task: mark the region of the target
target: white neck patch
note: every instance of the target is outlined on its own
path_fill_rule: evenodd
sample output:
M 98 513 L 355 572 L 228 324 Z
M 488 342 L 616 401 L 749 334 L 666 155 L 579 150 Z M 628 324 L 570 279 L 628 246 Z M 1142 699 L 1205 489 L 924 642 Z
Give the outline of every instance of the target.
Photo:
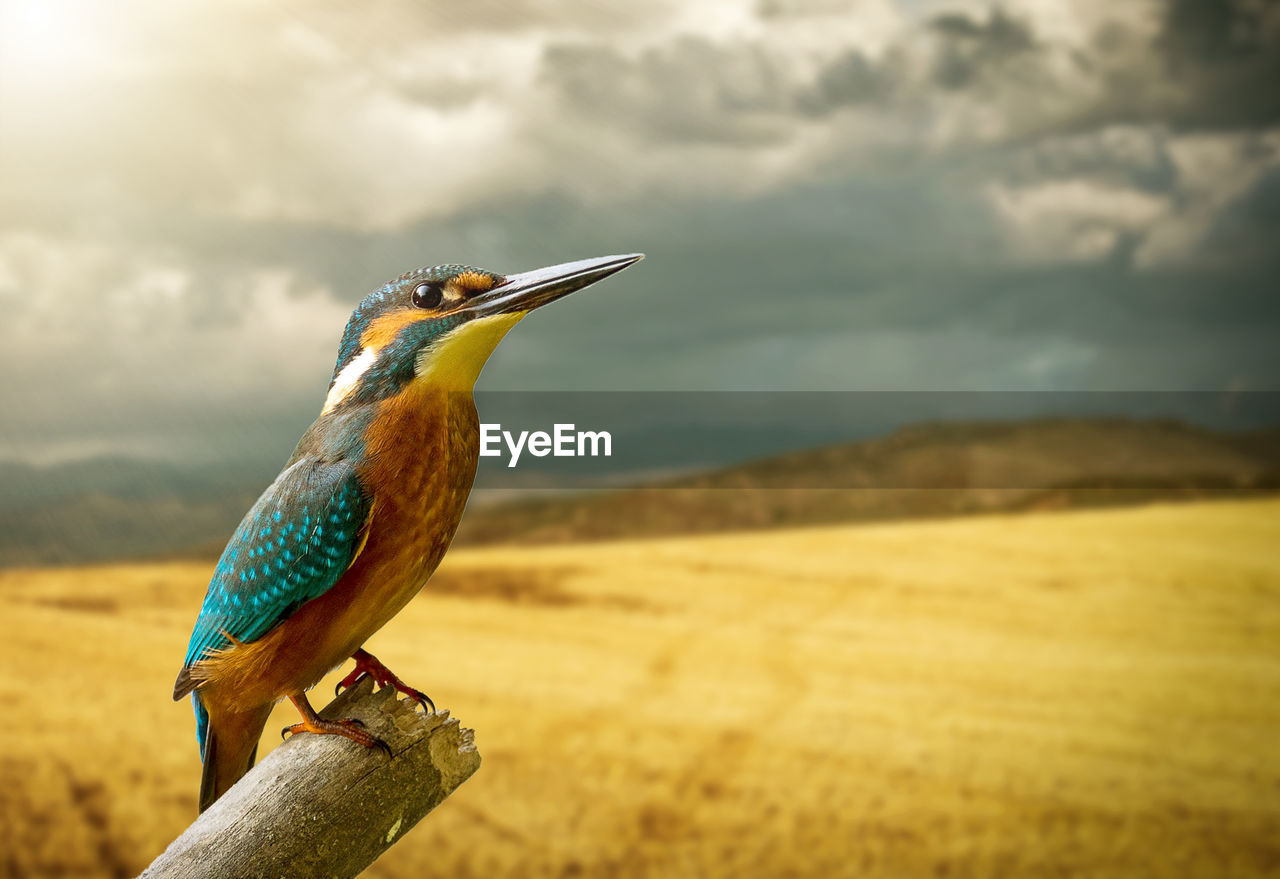
M 354 389 L 363 375 L 373 366 L 377 359 L 379 349 L 370 347 L 363 349 L 359 355 L 348 363 L 337 376 L 327 396 L 321 415 L 326 414 L 342 402 Z

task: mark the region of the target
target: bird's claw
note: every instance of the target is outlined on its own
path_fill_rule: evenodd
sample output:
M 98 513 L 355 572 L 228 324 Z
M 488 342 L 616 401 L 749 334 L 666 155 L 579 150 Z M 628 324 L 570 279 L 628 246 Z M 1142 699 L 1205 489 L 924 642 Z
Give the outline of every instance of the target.
M 359 650 L 353 656 L 357 666 L 335 686 L 335 695 L 356 684 L 366 676 L 371 677 L 378 688 L 390 686 L 400 693 L 410 698 L 430 714 L 435 714 L 437 710 L 433 700 L 424 693 L 405 684 L 380 661 L 367 651 Z
M 352 740 L 366 748 L 376 748 L 386 754 L 388 758 L 393 756 L 389 745 L 381 739 L 365 731 L 366 725 L 363 721 L 353 718 L 338 720 L 323 720 L 316 718 L 312 720 L 284 727 L 281 731 L 282 740 L 302 732 L 308 732 L 320 735 L 339 735 Z
M 349 675 L 338 682 L 335 686 L 335 697 L 341 694 L 342 691 L 356 685 L 361 680 L 369 673 L 357 664 L 357 668 Z
M 397 681 L 391 685 L 398 692 L 404 695 L 421 707 L 424 711 L 432 714 L 436 714 L 436 707 L 432 699 L 423 692 L 407 686 Z

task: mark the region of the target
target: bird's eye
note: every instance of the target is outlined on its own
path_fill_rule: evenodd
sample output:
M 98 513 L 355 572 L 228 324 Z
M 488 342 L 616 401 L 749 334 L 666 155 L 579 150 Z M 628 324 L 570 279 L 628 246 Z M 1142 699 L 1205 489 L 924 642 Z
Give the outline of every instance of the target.
M 442 300 L 442 290 L 439 285 L 430 283 L 421 283 L 414 288 L 412 295 L 413 304 L 419 308 L 430 309 L 438 307 Z

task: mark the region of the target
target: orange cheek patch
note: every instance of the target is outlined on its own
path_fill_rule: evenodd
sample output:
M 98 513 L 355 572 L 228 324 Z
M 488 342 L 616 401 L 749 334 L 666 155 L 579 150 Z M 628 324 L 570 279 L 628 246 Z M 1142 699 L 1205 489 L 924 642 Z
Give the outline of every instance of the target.
M 429 312 L 405 308 L 390 312 L 375 319 L 365 330 L 361 337 L 362 347 L 380 349 L 391 343 L 405 327 L 419 321 L 433 319 L 435 315 Z
M 465 295 L 486 292 L 492 289 L 500 279 L 492 275 L 477 271 L 464 271 L 450 280 L 450 287 Z

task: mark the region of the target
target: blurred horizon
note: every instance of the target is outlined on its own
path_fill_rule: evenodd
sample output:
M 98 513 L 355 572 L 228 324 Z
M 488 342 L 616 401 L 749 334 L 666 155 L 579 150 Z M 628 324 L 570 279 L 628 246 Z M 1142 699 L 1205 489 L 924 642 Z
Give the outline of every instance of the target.
M 319 408 L 346 313 L 365 292 L 413 266 L 457 260 L 508 272 L 600 253 L 641 250 L 650 258 L 610 283 L 532 317 L 504 342 L 481 378 L 480 390 L 1214 391 L 1263 393 L 1280 387 L 1277 233 L 1280 229 L 1280 16 L 1275 3 L 927 2 L 800 0 L 645 4 L 383 4 L 365 9 L 317 1 L 272 5 L 6 1 L 0 8 L 0 164 L 0 369 L 15 379 L 0 386 L 0 461 L 56 464 L 106 456 L 244 465 L 285 454 Z
M 1183 415 L 1196 413 L 1197 420 L 1109 415 L 923 420 L 850 441 L 850 432 L 906 415 L 897 395 L 869 395 L 881 405 L 848 406 L 867 394 L 766 394 L 739 392 L 728 406 L 717 394 L 687 394 L 689 405 L 661 413 L 671 421 L 650 423 L 604 393 L 567 395 L 595 429 L 608 428 L 616 458 L 538 458 L 525 454 L 519 468 L 508 468 L 508 457 L 481 457 L 471 501 L 453 543 L 540 546 L 561 543 L 903 520 L 1257 497 L 1280 492 L 1280 425 L 1275 421 L 1276 395 L 1222 399 L 1218 394 L 1180 395 Z M 50 468 L 0 462 L 0 567 L 215 558 L 221 554 L 227 535 L 279 467 L 271 457 L 232 464 L 97 458 Z M 531 417 L 526 392 L 481 403 L 481 409 Z M 533 412 L 564 411 L 564 395 L 535 395 Z M 1141 410 L 1153 403 L 1123 395 L 1118 400 Z M 825 429 L 835 441 L 813 444 Z M 630 396 L 667 398 L 665 394 L 632 392 Z

